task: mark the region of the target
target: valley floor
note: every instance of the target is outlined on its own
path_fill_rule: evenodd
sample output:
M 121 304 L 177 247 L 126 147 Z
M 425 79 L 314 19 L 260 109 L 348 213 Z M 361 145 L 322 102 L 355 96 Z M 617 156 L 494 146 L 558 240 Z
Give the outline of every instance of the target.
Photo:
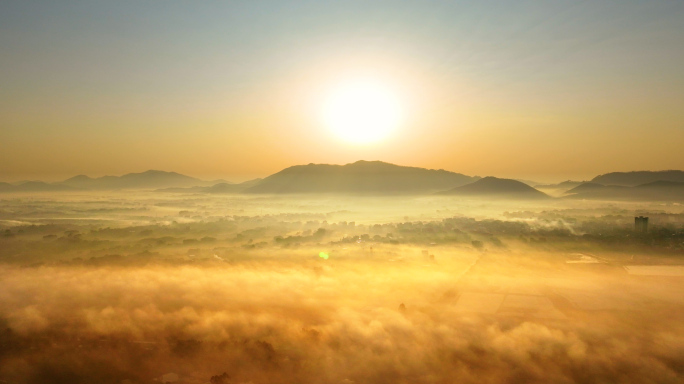
M 558 202 L 533 203 L 476 201 L 448 197 L 414 198 L 248 197 L 129 192 L 105 194 L 6 195 L 0 202 L 0 382 L 13 383 L 427 383 L 595 383 L 677 383 L 684 380 L 684 207 L 676 204 Z M 648 233 L 634 232 L 633 216 L 648 215 L 652 223 Z

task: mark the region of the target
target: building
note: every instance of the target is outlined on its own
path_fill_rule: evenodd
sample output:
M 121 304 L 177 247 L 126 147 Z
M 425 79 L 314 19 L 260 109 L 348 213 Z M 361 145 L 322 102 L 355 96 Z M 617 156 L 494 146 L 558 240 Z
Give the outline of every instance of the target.
M 640 216 L 636 217 L 635 218 L 635 231 L 638 232 L 646 233 L 648 230 L 648 217 Z

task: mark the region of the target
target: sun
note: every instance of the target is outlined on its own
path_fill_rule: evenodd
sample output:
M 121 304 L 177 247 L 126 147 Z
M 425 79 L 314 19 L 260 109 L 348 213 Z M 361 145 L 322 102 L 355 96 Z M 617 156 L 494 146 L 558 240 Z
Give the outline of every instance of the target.
M 388 137 L 398 126 L 402 117 L 401 108 L 397 95 L 388 87 L 381 83 L 368 80 L 361 80 L 357 81 L 347 82 L 335 88 L 324 101 L 322 117 L 325 125 L 340 139 L 355 144 L 368 144 L 377 142 Z

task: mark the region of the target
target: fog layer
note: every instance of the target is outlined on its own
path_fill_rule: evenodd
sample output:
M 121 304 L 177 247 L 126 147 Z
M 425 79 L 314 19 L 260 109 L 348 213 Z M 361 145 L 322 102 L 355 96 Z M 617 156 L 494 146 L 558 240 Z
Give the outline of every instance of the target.
M 425 215 L 425 220 L 394 221 L 396 212 L 391 206 L 369 206 L 359 200 L 348 204 L 376 214 L 360 214 L 345 203 L 288 200 L 278 207 L 262 204 L 270 213 L 239 216 L 221 212 L 227 201 L 148 201 L 138 198 L 87 203 L 82 200 L 33 202 L 35 210 L 65 215 L 77 208 L 100 211 L 99 223 L 72 218 L 66 223 L 12 210 L 13 205 L 30 206 L 25 202 L 3 201 L 5 216 L 0 269 L 0 380 L 9 383 L 427 383 L 596 383 L 678 383 L 684 376 L 684 280 L 677 272 L 682 258 L 678 206 L 655 212 L 655 207 L 607 206 L 589 208 L 525 206 L 523 210 L 502 212 L 497 206 L 468 208 L 462 200 L 439 200 L 440 210 L 420 213 L 407 204 L 409 215 Z M 637 236 L 626 218 L 641 208 L 666 218 L 647 235 Z M 336 221 L 336 216 L 359 216 L 358 223 Z M 453 214 L 459 206 L 476 219 Z M 252 200 L 239 208 L 258 207 L 260 200 Z M 301 216 L 286 213 L 296 203 Z

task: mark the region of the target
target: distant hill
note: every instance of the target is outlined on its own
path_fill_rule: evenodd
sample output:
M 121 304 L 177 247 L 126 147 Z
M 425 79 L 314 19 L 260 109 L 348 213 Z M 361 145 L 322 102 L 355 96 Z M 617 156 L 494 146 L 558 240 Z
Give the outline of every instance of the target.
M 586 183 L 586 181 L 576 181 L 568 180 L 557 184 L 542 184 L 534 185 L 535 188 L 540 189 L 559 189 L 568 190 L 572 188 L 576 187 L 584 183 Z
M 254 186 L 259 184 L 263 179 L 260 178 L 251 180 L 242 183 L 236 184 L 219 183 L 210 187 L 206 187 L 203 191 L 207 193 L 220 194 L 227 193 L 225 194 L 235 193 L 239 193 L 244 191 Z
M 5 192 L 9 193 L 14 192 L 44 192 L 67 191 L 76 189 L 65 185 L 55 184 L 51 184 L 43 182 L 37 181 L 28 181 L 17 184 L 0 183 L 0 192 Z
M 523 183 L 533 187 L 536 185 L 540 184 L 539 182 L 530 180 L 522 179 L 515 179 L 513 180 L 519 181 Z
M 534 188 L 555 197 L 564 195 L 567 191 L 572 189 L 586 182 L 587 181 L 578 181 L 568 180 L 560 183 L 554 184 L 542 184 L 534 185 Z
M 29 181 L 16 186 L 16 191 L 27 192 L 59 191 L 63 191 L 74 190 L 74 188 L 68 186 L 56 184 L 49 184 L 44 182 L 36 181 Z
M 445 195 L 454 195 L 476 197 L 494 197 L 518 199 L 545 199 L 551 197 L 544 193 L 526 184 L 516 180 L 508 179 L 503 179 L 489 176 L 469 184 L 455 188 L 439 193 Z
M 660 180 L 662 181 L 657 181 L 636 186 L 635 188 L 644 189 L 651 189 L 672 188 L 679 188 L 684 187 L 684 182 L 666 181 L 664 181 Z
M 242 187 L 238 184 L 219 183 L 210 187 L 206 187 L 202 188 L 202 192 L 207 193 L 236 193 L 241 192 L 247 188 Z
M 153 170 L 140 173 L 132 173 L 121 176 L 105 176 L 97 178 L 92 178 L 85 175 L 79 175 L 57 183 L 48 183 L 37 181 L 28 181 L 10 184 L 11 183 L 0 183 L 0 192 L 38 192 L 84 190 L 105 190 L 138 189 L 181 188 L 186 188 L 195 186 L 202 187 L 206 187 L 217 183 L 204 181 L 198 179 L 173 172 L 168 172 Z
M 571 194 L 589 192 L 593 192 L 607 188 L 626 188 L 621 186 L 613 186 L 609 187 L 605 185 L 593 182 L 585 182 L 567 191 L 566 190 L 566 194 Z
M 213 185 L 225 183 L 226 184 L 237 184 L 233 182 L 232 182 L 222 179 L 216 179 L 218 180 L 206 181 L 207 185 Z
M 176 188 L 165 188 L 156 190 L 159 192 L 184 193 L 200 193 L 223 194 L 229 194 L 240 193 L 249 188 L 259 183 L 263 179 L 255 179 L 236 184 L 234 183 L 221 182 L 208 187 L 198 187 Z
M 121 176 L 105 176 L 98 178 L 93 178 L 83 175 L 73 177 L 62 182 L 59 184 L 80 189 L 93 189 L 97 190 L 106 189 L 139 189 L 183 187 L 202 186 L 208 185 L 208 182 L 173 172 L 169 172 L 154 170 L 150 170 L 142 173 L 132 173 Z
M 271 193 L 275 194 L 312 193 L 397 194 L 407 194 L 430 193 L 467 184 L 477 180 L 477 178 L 443 170 L 436 170 L 396 165 L 379 161 L 358 161 L 354 163 L 343 165 L 315 164 L 293 166 L 265 178 L 244 192 L 251 193 Z
M 87 187 L 88 185 L 92 185 L 95 179 L 89 177 L 85 175 L 78 175 L 61 182 L 61 184 L 71 186 L 77 188 Z
M 632 186 L 636 186 L 658 181 L 663 181 L 684 182 L 684 171 L 676 170 L 669 170 L 667 171 L 646 171 L 624 172 L 616 172 L 600 175 L 591 180 L 591 182 L 605 185 Z
M 657 201 L 684 201 L 684 182 L 666 181 L 656 181 L 632 187 L 618 186 L 606 186 L 594 183 L 586 183 L 568 192 L 567 198 L 576 199 L 609 200 Z

